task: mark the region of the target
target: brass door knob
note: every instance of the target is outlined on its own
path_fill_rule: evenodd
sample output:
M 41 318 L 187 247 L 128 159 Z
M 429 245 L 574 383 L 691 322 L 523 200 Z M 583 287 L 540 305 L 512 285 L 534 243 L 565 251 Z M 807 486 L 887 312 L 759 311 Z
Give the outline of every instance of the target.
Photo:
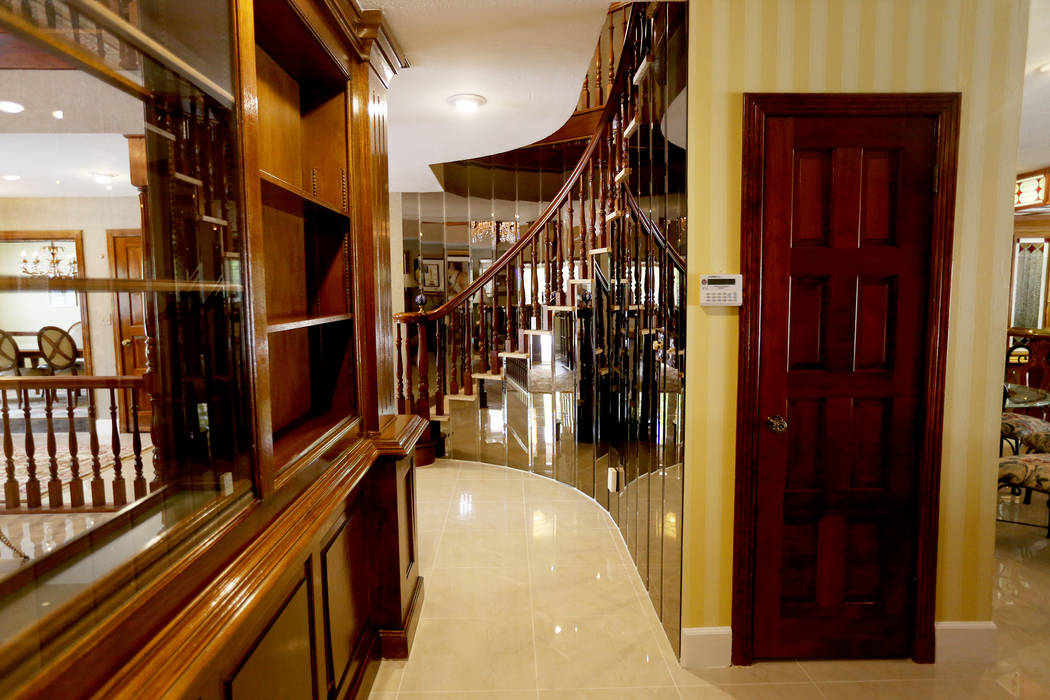
M 779 415 L 773 415 L 766 418 L 767 426 L 771 432 L 778 433 L 783 433 L 788 429 L 789 425 L 785 418 Z

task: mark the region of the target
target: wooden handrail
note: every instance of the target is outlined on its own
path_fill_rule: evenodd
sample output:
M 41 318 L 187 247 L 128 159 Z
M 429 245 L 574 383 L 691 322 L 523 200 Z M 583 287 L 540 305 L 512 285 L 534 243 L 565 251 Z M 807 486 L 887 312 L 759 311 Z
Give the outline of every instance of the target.
M 605 134 L 605 129 L 619 110 L 619 100 L 609 99 L 606 104 L 584 151 L 570 175 L 541 215 L 519 239 L 483 273 L 456 296 L 435 309 L 428 311 L 405 312 L 393 315 L 396 321 L 404 323 L 416 323 L 440 319 L 448 315 L 481 289 L 512 263 L 523 250 L 538 237 L 560 209 L 581 177 Z M 622 51 L 618 63 L 611 93 L 615 94 L 629 82 L 628 51 Z M 644 5 L 634 4 L 627 24 L 623 30 L 627 37 L 644 14 Z
M 666 250 L 672 261 L 680 270 L 684 272 L 686 268 L 685 261 L 677 251 L 667 243 L 666 238 L 659 228 L 648 216 L 641 208 L 634 195 L 629 188 L 624 188 L 626 193 L 629 206 L 633 211 L 639 222 L 647 228 L 649 233 L 660 247 Z
M 0 377 L 0 390 L 24 390 L 69 389 L 132 388 L 137 389 L 142 388 L 144 381 L 142 376 L 124 375 L 126 376 L 66 376 Z

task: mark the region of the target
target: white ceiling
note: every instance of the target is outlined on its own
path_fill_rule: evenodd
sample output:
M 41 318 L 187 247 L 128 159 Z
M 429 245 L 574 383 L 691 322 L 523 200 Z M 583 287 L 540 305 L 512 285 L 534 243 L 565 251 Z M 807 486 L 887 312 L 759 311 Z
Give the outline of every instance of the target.
M 1050 0 L 1032 0 L 1029 27 L 1022 108 L 1020 142 L 1017 167 L 1019 173 L 1043 167 L 1050 166 L 1050 72 L 1039 72 L 1039 67 L 1050 63 Z
M 124 134 L 143 133 L 143 110 L 141 102 L 79 71 L 67 70 L 2 70 L 0 74 L 0 99 L 20 103 L 25 110 L 17 114 L 0 113 L 0 175 L 20 175 L 17 181 L 0 180 L 0 197 L 108 197 L 137 195 L 137 190 L 130 184 L 128 146 Z M 108 189 L 93 178 L 97 172 L 115 175 Z M 51 115 L 56 110 L 62 110 L 63 118 L 58 120 Z
M 410 65 L 393 80 L 388 97 L 390 189 L 396 192 L 439 192 L 440 186 L 428 165 L 505 152 L 538 141 L 561 127 L 574 110 L 609 5 L 606 0 L 373 0 L 370 7 L 382 10 Z M 477 93 L 489 101 L 474 114 L 463 114 L 447 103 L 446 98 L 457 93 Z
M 0 134 L 0 175 L 16 174 L 21 176 L 19 180 L 11 182 L 0 179 L 0 197 L 100 197 L 135 196 L 139 192 L 129 181 L 129 160 L 127 140 L 120 134 L 6 134 Z M 109 189 L 94 180 L 95 172 L 115 175 Z

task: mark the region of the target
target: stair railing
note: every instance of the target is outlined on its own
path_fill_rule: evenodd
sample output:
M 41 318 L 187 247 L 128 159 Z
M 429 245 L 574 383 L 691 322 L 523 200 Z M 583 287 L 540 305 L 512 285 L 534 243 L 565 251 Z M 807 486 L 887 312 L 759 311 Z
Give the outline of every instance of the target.
M 426 296 L 416 296 L 417 311 L 396 314 L 397 336 L 405 339 L 408 357 L 398 357 L 397 404 L 400 410 L 430 420 L 447 414 L 447 393 L 472 395 L 474 379 L 502 377 L 502 360 L 507 357 L 526 357 L 527 330 L 551 329 L 552 313 L 576 309 L 578 287 L 592 283 L 598 256 L 608 256 L 615 280 L 634 279 L 630 293 L 639 301 L 648 275 L 642 275 L 642 251 L 670 251 L 655 225 L 649 222 L 628 190 L 631 169 L 630 138 L 643 119 L 639 88 L 652 61 L 652 17 L 647 16 L 644 5 L 635 3 L 628 8 L 623 45 L 600 118 L 579 160 L 548 206 L 522 235 L 486 270 L 452 299 L 432 310 L 424 310 Z M 615 303 L 629 304 L 627 284 L 614 284 Z M 413 364 L 411 345 L 413 327 L 416 352 Z M 537 269 L 543 270 L 544 282 L 539 284 Z M 495 232 L 497 246 L 502 233 L 498 225 Z M 531 274 L 531 285 L 524 285 L 527 272 Z M 675 254 L 671 260 L 681 266 L 681 258 Z M 433 364 L 430 358 L 430 344 L 435 348 Z
M 146 497 L 148 489 L 143 460 L 144 451 L 140 426 L 140 413 L 144 379 L 138 376 L 50 376 L 46 377 L 0 377 L 0 424 L 3 430 L 4 498 L 0 511 L 38 512 L 42 510 L 113 510 L 129 503 L 124 470 L 126 465 L 135 499 Z M 121 427 L 118 420 L 118 395 L 125 402 L 129 424 L 125 428 L 130 435 L 130 451 L 122 446 Z M 98 415 L 99 393 L 109 399 L 109 416 Z M 108 422 L 108 434 L 99 435 L 99 421 Z M 103 446 L 100 436 L 110 444 Z
M 601 108 L 605 105 L 613 84 L 618 60 L 622 51 L 626 27 L 631 11 L 632 2 L 616 2 L 611 5 L 604 25 L 599 35 L 599 41 L 595 48 L 595 53 L 585 76 L 576 112 L 584 112 Z

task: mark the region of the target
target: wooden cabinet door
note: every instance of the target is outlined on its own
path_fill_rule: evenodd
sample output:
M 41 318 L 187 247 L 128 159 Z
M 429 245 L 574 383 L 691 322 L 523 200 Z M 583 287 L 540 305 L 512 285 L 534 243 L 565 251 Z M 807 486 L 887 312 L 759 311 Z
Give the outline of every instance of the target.
M 925 413 L 924 396 L 936 142 L 935 119 L 923 117 L 769 117 L 764 148 L 759 415 L 754 606 L 754 657 L 903 657 L 910 654 L 917 555 L 917 491 Z
M 144 294 L 136 292 L 119 292 L 115 295 L 115 315 L 116 365 L 118 374 L 142 376 L 146 371 L 146 337 L 145 316 L 146 310 Z M 109 238 L 112 275 L 119 279 L 143 279 L 143 253 L 141 233 L 137 231 L 109 231 Z M 151 419 L 150 397 L 144 392 L 139 392 L 139 425 L 141 430 L 149 430 Z M 119 402 L 122 429 L 131 430 L 130 406 L 124 393 L 120 391 Z

